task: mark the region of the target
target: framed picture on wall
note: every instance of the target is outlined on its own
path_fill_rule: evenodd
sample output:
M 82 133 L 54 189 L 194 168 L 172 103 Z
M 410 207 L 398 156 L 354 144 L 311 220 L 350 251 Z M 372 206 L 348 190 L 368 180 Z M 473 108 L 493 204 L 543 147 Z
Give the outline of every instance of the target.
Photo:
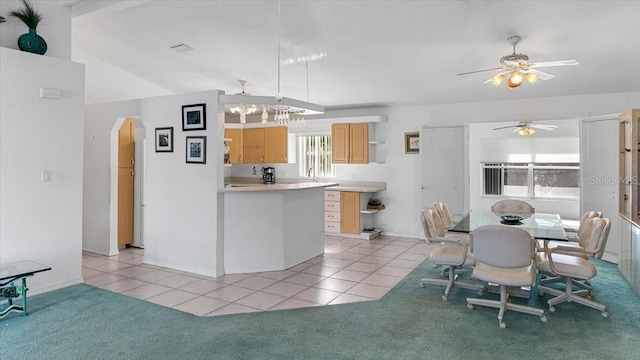
M 194 136 L 192 137 L 186 137 L 186 163 L 195 163 L 206 164 L 206 136 Z
M 405 133 L 405 153 L 410 154 L 419 154 L 420 144 L 419 132 L 411 132 L 409 133 Z
M 182 106 L 182 127 L 183 131 L 196 130 L 206 130 L 206 104 L 195 104 L 193 105 L 188 105 Z
M 155 128 L 155 152 L 173 152 L 173 127 L 165 127 L 161 128 Z

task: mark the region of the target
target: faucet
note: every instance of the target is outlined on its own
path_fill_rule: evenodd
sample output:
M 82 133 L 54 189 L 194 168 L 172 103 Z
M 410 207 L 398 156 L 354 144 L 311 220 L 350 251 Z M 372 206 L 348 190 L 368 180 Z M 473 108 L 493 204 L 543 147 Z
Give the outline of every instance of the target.
M 312 167 L 311 166 L 308 170 L 307 175 L 309 177 L 311 177 L 311 173 L 313 170 L 313 177 L 312 182 L 316 183 L 315 182 L 317 181 L 315 177 L 315 169 Z

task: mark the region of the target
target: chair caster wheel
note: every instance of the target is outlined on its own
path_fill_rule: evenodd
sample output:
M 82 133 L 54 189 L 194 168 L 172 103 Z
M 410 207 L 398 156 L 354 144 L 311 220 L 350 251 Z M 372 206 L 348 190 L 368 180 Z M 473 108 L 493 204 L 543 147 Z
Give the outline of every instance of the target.
M 556 312 L 556 307 L 554 306 L 549 306 L 549 311 L 553 313 Z
M 419 285 L 421 288 L 425 288 L 425 284 L 424 283 L 420 283 Z
M 544 296 L 544 292 L 542 291 L 538 291 L 538 296 L 540 297 Z
M 540 317 L 540 320 L 545 323 L 548 321 L 547 317 L 543 315 Z
M 448 300 L 447 295 L 443 295 L 442 298 L 442 300 L 447 301 Z
M 506 324 L 507 323 L 501 322 L 499 324 L 500 328 L 504 328 L 503 329 L 507 327 Z
M 474 309 L 474 305 L 473 304 L 469 304 L 468 302 L 467 307 L 467 308 L 472 309 Z
M 608 312 L 607 311 L 603 311 L 601 315 L 605 318 L 608 318 L 610 316 Z

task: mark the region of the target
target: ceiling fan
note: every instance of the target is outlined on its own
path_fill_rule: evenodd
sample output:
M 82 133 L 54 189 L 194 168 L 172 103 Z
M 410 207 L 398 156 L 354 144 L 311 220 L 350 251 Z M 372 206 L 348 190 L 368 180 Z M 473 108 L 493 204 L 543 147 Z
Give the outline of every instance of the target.
M 492 130 L 498 130 L 510 128 L 515 128 L 512 132 L 517 132 L 521 135 L 533 135 L 537 129 L 550 131 L 555 130 L 559 126 L 553 125 L 536 124 L 531 122 L 521 122 L 520 124 L 495 128 Z
M 486 80 L 483 84 L 492 83 L 497 87 L 504 81 L 507 80 L 507 86 L 512 89 L 519 87 L 525 79 L 533 84 L 539 79 L 546 80 L 553 79 L 555 75 L 538 70 L 538 68 L 560 66 L 579 65 L 578 61 L 574 59 L 539 62 L 529 62 L 529 57 L 525 54 L 516 54 L 516 46 L 521 40 L 521 36 L 512 36 L 507 39 L 513 47 L 513 54 L 503 56 L 500 60 L 502 66 L 494 68 L 461 73 L 456 75 L 465 75 L 490 71 L 498 71 L 498 74 Z

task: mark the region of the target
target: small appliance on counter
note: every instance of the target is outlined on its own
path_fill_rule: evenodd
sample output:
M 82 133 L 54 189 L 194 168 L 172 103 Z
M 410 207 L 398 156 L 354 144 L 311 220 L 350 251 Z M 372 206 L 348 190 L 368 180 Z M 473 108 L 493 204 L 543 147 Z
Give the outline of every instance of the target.
M 261 169 L 262 175 L 262 183 L 265 184 L 274 184 L 276 183 L 275 172 L 275 168 L 271 167 L 264 167 Z

